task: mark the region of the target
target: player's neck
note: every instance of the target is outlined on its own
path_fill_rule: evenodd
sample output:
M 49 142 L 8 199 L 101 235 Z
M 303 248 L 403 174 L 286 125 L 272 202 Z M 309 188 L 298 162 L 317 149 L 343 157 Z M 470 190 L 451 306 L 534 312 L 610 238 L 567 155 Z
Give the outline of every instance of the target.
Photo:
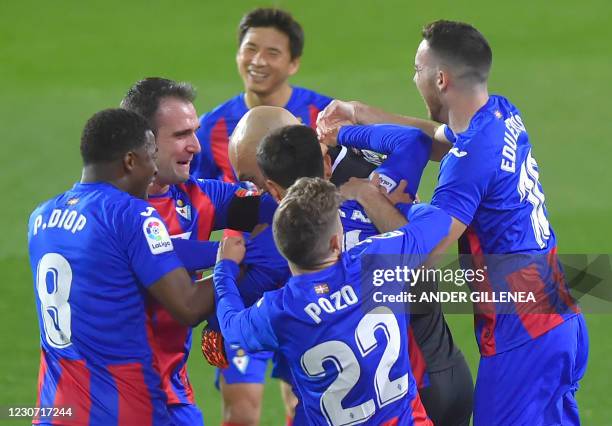
M 127 183 L 124 177 L 118 176 L 117 169 L 111 166 L 87 165 L 83 167 L 80 183 L 107 183 L 112 185 L 125 192 L 129 192 L 129 189 L 126 184 Z
M 339 258 L 339 253 L 334 253 L 327 259 L 326 259 L 319 264 L 310 268 L 304 268 L 296 265 L 291 262 L 288 262 L 289 268 L 293 276 L 297 276 L 316 272 L 320 271 L 329 267 L 333 265 L 338 262 Z
M 269 106 L 285 107 L 292 95 L 292 87 L 286 82 L 282 87 L 268 94 L 258 94 L 252 91 L 246 91 L 245 96 L 245 102 L 248 108 L 250 109 L 256 106 L 264 105 Z
M 464 93 L 459 95 L 454 98 L 449 106 L 449 120 L 448 124 L 452 131 L 456 134 L 464 132 L 469 126 L 471 120 L 478 110 L 488 102 L 489 96 L 486 87 L 483 89 L 475 90 L 468 93 Z
M 169 189 L 169 185 L 165 184 L 157 183 L 159 182 L 155 181 L 149 186 L 148 190 L 148 194 L 151 195 L 158 195 L 166 193 Z

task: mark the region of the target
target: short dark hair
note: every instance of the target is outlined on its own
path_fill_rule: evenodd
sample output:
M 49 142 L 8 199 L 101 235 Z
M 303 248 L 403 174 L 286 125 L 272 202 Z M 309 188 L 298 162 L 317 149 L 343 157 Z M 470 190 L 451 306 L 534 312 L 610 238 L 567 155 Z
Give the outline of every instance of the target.
M 177 82 L 169 79 L 157 77 L 150 77 L 139 81 L 130 88 L 121 102 L 121 107 L 128 110 L 133 111 L 143 116 L 150 124 L 155 132 L 156 126 L 154 120 L 155 115 L 163 98 L 170 97 L 174 97 L 187 102 L 194 102 L 197 93 L 191 84 L 184 82 Z
M 301 57 L 304 45 L 304 33 L 300 24 L 294 20 L 291 14 L 280 9 L 272 8 L 258 8 L 251 11 L 242 17 L 238 29 L 238 36 L 239 46 L 241 45 L 245 35 L 250 28 L 267 27 L 272 27 L 288 36 L 291 59 L 295 59 Z
M 315 132 L 312 128 L 302 125 L 289 125 L 277 129 L 266 135 L 259 145 L 256 154 L 257 162 L 264 176 L 285 188 L 289 187 L 298 179 L 304 177 L 317 177 L 322 178 L 324 173 L 322 152 Z
M 301 178 L 295 184 L 291 186 L 275 212 L 273 220 L 273 233 L 275 242 L 282 255 L 289 261 L 296 265 L 305 269 L 312 269 L 321 264 L 329 250 L 329 239 L 336 230 L 338 218 L 338 208 L 341 202 L 341 198 L 336 188 L 332 183 L 320 178 Z
M 152 131 L 147 121 L 140 115 L 122 108 L 102 110 L 93 115 L 86 123 L 82 133 L 80 148 L 82 158 L 84 165 L 104 163 L 108 163 L 122 158 L 127 152 L 135 150 L 143 146 L 146 141 L 146 131 Z
M 485 37 L 475 28 L 469 24 L 461 22 L 443 20 L 439 20 L 426 25 L 422 31 L 423 39 L 427 41 L 430 49 L 444 61 L 448 61 L 453 65 L 463 65 L 469 69 L 463 76 L 479 83 L 486 82 L 492 65 L 492 51 Z

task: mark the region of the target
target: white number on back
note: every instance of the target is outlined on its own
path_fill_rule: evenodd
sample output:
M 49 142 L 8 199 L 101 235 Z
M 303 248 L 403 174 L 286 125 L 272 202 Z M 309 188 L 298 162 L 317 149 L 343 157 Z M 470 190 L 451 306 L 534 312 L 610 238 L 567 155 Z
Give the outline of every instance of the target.
M 71 345 L 71 309 L 68 302 L 72 281 L 72 270 L 67 260 L 58 253 L 47 253 L 40 260 L 37 267 L 36 286 L 40 303 L 41 315 L 47 343 L 53 347 L 61 349 Z
M 539 181 L 539 174 L 536 161 L 532 156 L 530 150 L 521 166 L 519 182 L 517 189 L 519 193 L 521 202 L 526 198 L 533 207 L 530 217 L 536 241 L 540 248 L 546 247 L 546 242 L 550 237 L 550 227 L 544 209 L 545 197 L 540 188 Z
M 362 423 L 374 415 L 376 408 L 375 402 L 371 399 L 355 407 L 343 408 L 342 401 L 359 380 L 361 369 L 358 360 L 348 345 L 342 341 L 332 340 L 317 345 L 311 348 L 304 353 L 301 360 L 303 370 L 311 377 L 324 377 L 323 362 L 332 361 L 338 372 L 338 376 L 322 395 L 320 403 L 322 412 L 331 426 L 344 426 Z M 361 357 L 366 357 L 378 344 L 375 337 L 375 330 L 382 329 L 387 338 L 387 345 L 376 370 L 373 384 L 377 397 L 378 406 L 382 407 L 403 397 L 408 391 L 408 373 L 394 380 L 389 380 L 389 372 L 399 357 L 401 342 L 400 328 L 394 315 L 388 307 L 377 307 L 366 314 L 360 321 L 355 331 L 355 338 Z

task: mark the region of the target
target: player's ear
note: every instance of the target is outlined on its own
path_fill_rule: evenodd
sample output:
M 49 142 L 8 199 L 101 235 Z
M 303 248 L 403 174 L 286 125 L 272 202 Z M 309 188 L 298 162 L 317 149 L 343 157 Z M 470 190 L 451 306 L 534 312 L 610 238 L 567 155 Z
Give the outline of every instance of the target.
M 291 60 L 289 68 L 289 76 L 292 76 L 298 72 L 300 65 L 301 57 L 298 57 Z
M 132 151 L 128 151 L 124 156 L 122 161 L 124 169 L 126 172 L 131 173 L 134 169 L 136 165 L 136 160 L 137 162 L 136 154 Z
M 331 236 L 330 241 L 330 252 L 333 253 L 340 253 L 342 250 L 342 239 L 341 234 L 337 233 L 335 233 Z
M 266 179 L 265 183 L 268 190 L 270 194 L 271 194 L 275 201 L 280 202 L 283 196 L 284 192 L 284 188 L 283 188 L 275 182 L 269 179 Z
M 327 152 L 323 157 L 323 161 L 324 171 L 323 169 L 324 174 L 323 178 L 327 180 L 331 179 L 332 173 L 333 173 L 332 168 L 332 162 L 331 157 Z
M 442 92 L 446 90 L 448 86 L 449 82 L 449 73 L 443 69 L 439 69 L 437 74 L 436 81 L 436 85 L 439 91 Z

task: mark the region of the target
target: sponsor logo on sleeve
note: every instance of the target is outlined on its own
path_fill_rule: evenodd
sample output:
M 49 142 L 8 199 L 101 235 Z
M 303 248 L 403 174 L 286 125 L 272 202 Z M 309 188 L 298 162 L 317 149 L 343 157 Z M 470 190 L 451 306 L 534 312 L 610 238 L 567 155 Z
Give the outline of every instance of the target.
M 151 217 L 144 221 L 143 226 L 143 231 L 152 254 L 159 254 L 173 250 L 173 245 L 167 230 L 165 226 L 159 218 Z
M 140 215 L 144 217 L 150 217 L 155 210 L 155 208 L 150 206 L 148 206 L 145 212 L 141 212 Z
M 456 147 L 454 147 L 449 150 L 449 153 L 459 158 L 461 158 L 468 155 L 467 151 L 461 151 Z
M 388 193 L 394 190 L 398 183 L 394 181 L 394 180 L 387 176 L 383 174 L 379 174 L 380 185 L 385 188 Z

